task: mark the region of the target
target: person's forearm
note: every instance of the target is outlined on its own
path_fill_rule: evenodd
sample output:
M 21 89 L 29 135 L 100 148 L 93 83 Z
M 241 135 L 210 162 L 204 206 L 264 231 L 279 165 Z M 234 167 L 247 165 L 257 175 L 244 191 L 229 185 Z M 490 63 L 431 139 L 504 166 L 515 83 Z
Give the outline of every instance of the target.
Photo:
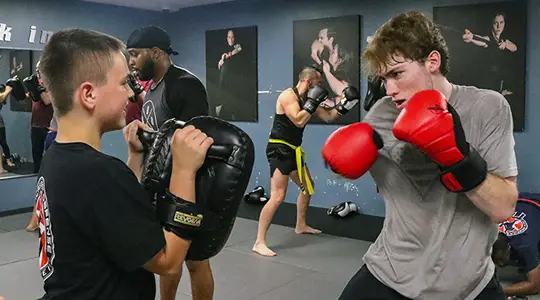
M 166 261 L 171 274 L 175 274 L 181 268 L 188 250 L 191 244 L 191 241 L 182 238 L 173 233 L 165 230 L 165 236 L 167 244 L 165 250 Z M 195 193 L 195 179 L 196 171 L 176 170 L 173 168 L 170 181 L 169 191 L 174 195 L 186 201 L 192 202 L 196 202 Z
M 191 244 L 191 241 L 178 237 L 175 233 L 165 230 L 164 230 L 166 245 L 164 249 L 165 259 L 168 269 L 167 275 L 177 274 L 181 269 L 188 251 Z
M 171 231 L 164 229 L 164 232 L 166 243 L 165 247 L 153 259 L 147 266 L 149 270 L 163 276 L 168 276 L 177 275 L 181 272 L 184 261 L 191 244 L 190 240 L 183 238 L 172 231 L 176 230 L 182 230 L 181 228 L 177 228 Z M 195 179 L 196 171 L 188 171 L 180 169 L 176 169 L 174 165 L 171 174 L 169 189 L 170 193 L 186 201 L 195 202 Z
M 139 182 L 141 182 L 142 172 L 142 168 L 143 154 L 141 153 L 139 154 L 128 154 L 127 165 L 133 172 L 137 178 Z
M 506 296 L 524 296 L 533 295 L 539 292 L 539 288 L 533 283 L 528 281 L 524 281 L 508 286 L 504 287 L 504 292 Z
M 305 110 L 303 108 L 296 116 L 293 121 L 294 124 L 298 127 L 302 127 L 308 122 L 312 115 Z
M 480 41 L 475 40 L 471 40 L 471 43 L 477 46 L 483 47 L 486 48 L 488 46 L 487 43 Z
M 512 42 L 510 41 L 505 42 L 507 43 L 507 49 L 511 51 L 512 52 L 518 51 L 517 50 L 517 45 L 516 45 Z
M 195 171 L 177 170 L 173 168 L 170 181 L 169 190 L 171 193 L 184 200 L 191 202 L 195 202 L 195 179 L 196 173 Z
M 12 90 L 13 89 L 9 86 L 6 86 L 5 91 L 0 94 L 0 104 L 2 104 L 6 102 L 8 97 Z
M 46 105 L 50 105 L 51 103 L 51 102 L 48 92 L 42 92 L 40 96 L 41 97 L 44 104 Z
M 513 215 L 518 196 L 517 186 L 516 183 L 488 173 L 486 179 L 476 188 L 466 193 L 469 199 L 480 209 L 490 217 L 493 222 L 500 223 L 505 221 Z
M 240 44 L 236 44 L 235 47 L 236 48 L 232 51 L 232 55 L 236 55 L 238 53 L 242 50 L 242 48 Z
M 325 72 L 325 76 L 329 85 L 333 92 L 337 95 L 341 95 L 343 92 L 343 91 L 347 85 L 338 79 L 330 72 Z
M 333 109 L 328 110 L 320 108 L 317 111 L 317 116 L 321 119 L 326 122 L 331 122 L 335 120 L 340 116 L 336 109 L 335 108 Z
M 314 61 L 319 65 L 323 63 L 322 62 L 319 57 L 317 52 L 313 52 L 311 56 Z

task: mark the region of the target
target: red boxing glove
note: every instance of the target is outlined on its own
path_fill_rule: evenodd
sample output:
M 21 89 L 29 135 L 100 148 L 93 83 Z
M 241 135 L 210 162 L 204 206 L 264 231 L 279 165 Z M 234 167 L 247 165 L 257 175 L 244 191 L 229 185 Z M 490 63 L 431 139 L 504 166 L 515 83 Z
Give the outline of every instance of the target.
M 466 140 L 459 116 L 452 106 L 448 103 L 443 94 L 435 90 L 426 90 L 417 93 L 411 98 L 396 120 L 393 129 L 393 133 L 397 139 L 411 143 L 422 151 L 441 167 L 441 181 L 447 189 L 453 192 L 464 192 L 472 190 L 484 181 L 487 175 L 487 163 L 479 154 Z
M 363 122 L 359 122 L 351 125 L 339 128 L 329 136 L 323 147 L 322 154 L 326 164 L 333 172 L 342 176 L 348 179 L 357 179 L 366 173 L 376 160 L 378 155 L 378 150 L 384 146 L 381 138 L 377 132 L 368 124 Z

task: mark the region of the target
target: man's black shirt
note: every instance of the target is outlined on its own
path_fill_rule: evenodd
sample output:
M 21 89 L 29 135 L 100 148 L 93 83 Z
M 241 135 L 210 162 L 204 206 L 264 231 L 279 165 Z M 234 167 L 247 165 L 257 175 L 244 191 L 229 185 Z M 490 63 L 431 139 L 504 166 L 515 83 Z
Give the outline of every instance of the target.
M 80 143 L 60 143 L 54 142 L 44 156 L 38 179 L 36 196 L 40 226 L 40 271 L 44 279 L 45 299 L 155 299 L 156 288 L 154 275 L 141 267 L 165 246 L 165 237 L 150 200 L 134 174 L 122 161 L 98 151 L 86 144 Z

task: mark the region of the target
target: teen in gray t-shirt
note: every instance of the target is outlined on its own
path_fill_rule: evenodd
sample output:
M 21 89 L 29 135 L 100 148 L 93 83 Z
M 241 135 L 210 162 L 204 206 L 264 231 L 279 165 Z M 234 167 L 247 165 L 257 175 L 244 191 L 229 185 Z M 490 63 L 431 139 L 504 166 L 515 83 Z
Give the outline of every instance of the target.
M 497 220 L 511 216 L 518 195 L 514 177 L 518 175 L 514 145 L 512 115 L 509 105 L 503 96 L 497 92 L 449 83 L 445 77 L 448 69 L 446 55 L 448 50 L 440 33 L 431 20 L 422 14 L 411 12 L 395 16 L 376 32 L 364 55 L 369 68 L 384 78 L 388 97 L 379 100 L 364 118 L 380 135 L 385 144 L 370 171 L 385 202 L 386 214 L 382 232 L 364 256 L 365 265 L 351 280 L 341 295 L 340 300 L 359 299 L 476 300 L 505 300 L 502 288 L 494 275 L 495 268 L 490 256 L 492 246 L 497 236 Z M 425 154 L 409 143 L 396 139 L 392 130 L 404 102 L 417 92 L 426 89 L 436 89 L 442 92 L 460 117 L 466 139 L 487 163 L 488 177 L 473 193 L 453 193 L 441 184 L 439 167 Z M 497 190 L 496 194 L 490 194 L 489 190 Z
M 443 186 L 439 178 L 439 167 L 424 154 L 410 144 L 396 139 L 391 130 L 399 111 L 388 96 L 376 103 L 364 120 L 375 128 L 382 137 L 385 145 L 370 172 L 386 205 L 386 217 L 381 234 L 365 255 L 364 260 L 367 267 L 379 280 L 412 299 L 475 299 L 467 296 L 478 294 L 494 275 L 494 265 L 491 259 L 491 247 L 497 237 L 497 224 L 471 202 L 464 193 L 452 193 Z M 453 85 L 449 102 L 459 114 L 469 143 L 476 149 L 487 162 L 489 172 L 502 177 L 517 176 L 517 168 L 512 131 L 512 118 L 509 105 L 499 93 L 470 87 Z

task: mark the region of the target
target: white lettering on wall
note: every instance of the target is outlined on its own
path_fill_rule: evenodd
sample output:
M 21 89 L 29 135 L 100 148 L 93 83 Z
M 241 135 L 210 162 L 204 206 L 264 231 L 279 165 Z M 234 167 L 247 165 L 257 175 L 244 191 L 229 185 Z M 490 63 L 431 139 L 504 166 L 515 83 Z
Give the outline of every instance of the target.
M 36 43 L 36 37 L 40 38 L 39 39 L 39 43 L 44 44 L 48 43 L 49 38 L 55 33 L 52 31 L 44 30 L 40 30 L 40 33 L 38 33 L 38 29 L 36 25 L 31 25 L 29 31 L 28 42 L 33 44 Z M 8 24 L 4 23 L 0 23 L 0 41 L 7 42 L 11 42 L 12 38 L 12 31 L 13 27 L 8 26 Z
M 7 24 L 3 23 L 0 23 L 0 41 L 11 41 L 11 33 L 12 27 L 8 27 Z
M 47 43 L 48 39 L 55 33 L 53 31 L 49 31 L 43 30 L 41 32 L 41 36 L 40 43 L 44 44 Z
M 37 26 L 33 25 L 30 28 L 30 34 L 28 42 L 31 43 L 35 43 L 36 27 Z

